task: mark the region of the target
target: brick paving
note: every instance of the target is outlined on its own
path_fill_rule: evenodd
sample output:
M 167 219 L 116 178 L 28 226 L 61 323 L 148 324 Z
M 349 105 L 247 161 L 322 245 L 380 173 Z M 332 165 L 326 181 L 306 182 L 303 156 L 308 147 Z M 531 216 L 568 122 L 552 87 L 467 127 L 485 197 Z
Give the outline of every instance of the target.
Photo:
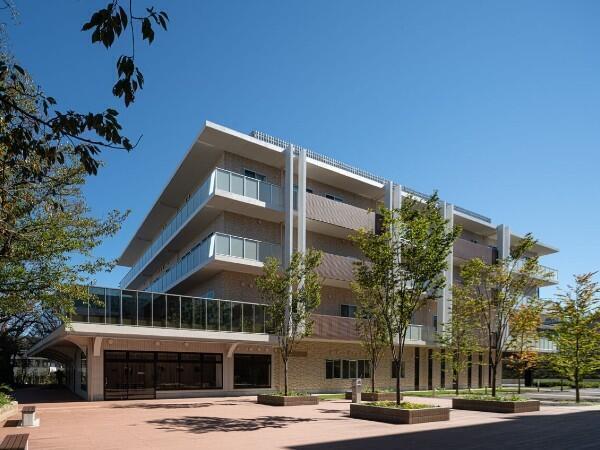
M 506 416 L 501 414 L 464 411 L 451 411 L 451 421 L 413 425 L 394 425 L 348 418 L 349 402 L 344 400 L 323 401 L 315 406 L 274 407 L 256 404 L 254 397 L 216 398 L 107 402 L 60 401 L 61 393 L 30 390 L 17 394 L 23 404 L 36 403 L 41 427 L 26 429 L 30 434 L 30 449 L 165 449 L 169 448 L 238 449 L 292 449 L 315 450 L 398 448 L 491 449 L 541 449 L 600 448 L 600 407 L 543 407 L 540 412 Z M 407 400 L 448 406 L 451 400 L 414 398 Z M 6 426 L 0 429 L 0 437 L 24 430 Z

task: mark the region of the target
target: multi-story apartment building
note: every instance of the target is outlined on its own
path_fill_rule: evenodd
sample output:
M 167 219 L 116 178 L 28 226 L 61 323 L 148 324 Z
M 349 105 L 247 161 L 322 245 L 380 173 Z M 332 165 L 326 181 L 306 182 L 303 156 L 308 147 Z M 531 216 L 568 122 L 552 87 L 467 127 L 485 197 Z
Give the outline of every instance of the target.
M 314 316 L 314 332 L 295 352 L 290 362 L 291 389 L 309 391 L 338 391 L 348 388 L 352 377 L 370 378 L 373 374 L 356 333 L 354 315 L 356 307 L 350 287 L 353 263 L 360 255 L 348 237 L 360 228 L 374 229 L 378 204 L 397 207 L 407 195 L 426 199 L 426 195 L 343 163 L 256 131 L 246 135 L 208 121 L 119 258 L 120 265 L 131 267 L 118 289 L 91 287 L 99 301 L 88 304 L 79 303 L 71 327 L 61 327 L 37 345 L 31 353 L 55 358 L 67 365 L 68 384 L 81 395 L 91 400 L 102 399 L 241 394 L 281 388 L 282 378 L 281 362 L 276 350 L 276 337 L 269 334 L 255 281 L 267 256 L 288 261 L 293 251 L 313 247 L 325 254 L 319 271 L 323 283 L 321 304 Z M 451 312 L 451 282 L 439 300 L 433 301 L 416 313 L 408 335 L 405 363 L 399 373 L 403 389 L 449 388 L 453 382 L 438 359 L 434 358 L 435 335 Z M 505 255 L 523 237 L 512 232 L 507 225 L 494 225 L 489 218 L 443 201 L 440 208 L 450 224 L 462 224 L 463 232 L 448 260 L 447 280 L 455 280 L 460 264 L 474 256 L 490 262 Z M 462 378 L 475 387 L 487 384 L 486 354 L 473 355 L 469 373 Z M 379 387 L 393 387 L 398 371 L 392 370 L 391 358 L 385 357 L 377 370 L 376 382 Z M 541 256 L 558 251 L 554 247 L 538 243 L 534 252 Z M 86 373 L 86 391 L 82 389 L 81 374 Z

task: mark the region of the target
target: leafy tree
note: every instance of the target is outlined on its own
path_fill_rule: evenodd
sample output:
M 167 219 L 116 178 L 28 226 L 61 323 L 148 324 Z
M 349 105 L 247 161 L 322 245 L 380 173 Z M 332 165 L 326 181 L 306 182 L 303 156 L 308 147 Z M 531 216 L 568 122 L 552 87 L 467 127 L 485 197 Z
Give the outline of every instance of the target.
M 283 271 L 277 258 L 268 258 L 264 265 L 263 274 L 256 279 L 257 286 L 261 296 L 267 305 L 268 321 L 268 327 L 277 337 L 284 370 L 284 395 L 288 395 L 288 365 L 289 359 L 297 345 L 305 337 L 312 333 L 312 325 L 311 314 L 320 305 L 321 284 L 315 269 L 321 264 L 322 252 L 310 249 L 305 253 L 297 252 L 293 254 L 291 262 Z
M 384 351 L 388 345 L 387 335 L 384 321 L 377 304 L 377 293 L 370 290 L 364 290 L 359 284 L 352 282 L 352 288 L 358 303 L 358 308 L 356 316 L 356 323 L 357 331 L 361 339 L 361 343 L 363 348 L 368 355 L 371 367 L 371 388 L 372 392 L 376 392 L 376 370 L 383 355 Z
M 498 368 L 501 363 L 503 355 L 509 350 L 510 338 L 510 322 L 517 309 L 523 305 L 530 305 L 535 298 L 537 289 L 550 275 L 543 267 L 539 265 L 537 256 L 528 256 L 537 241 L 528 233 L 512 251 L 508 257 L 498 260 L 492 264 L 488 264 L 478 258 L 473 259 L 465 263 L 461 269 L 461 277 L 467 293 L 478 307 L 478 314 L 486 336 L 491 373 L 492 396 L 496 396 L 496 389 Z
M 16 154 L 0 139 L 0 344 L 4 358 L 0 362 L 0 377 L 8 382 L 12 380 L 11 359 L 19 348 L 19 340 L 50 314 L 67 323 L 69 314 L 73 309 L 73 299 L 86 299 L 87 292 L 83 286 L 93 274 L 113 268 L 114 262 L 93 256 L 93 250 L 99 246 L 103 239 L 116 234 L 126 215 L 113 210 L 105 219 L 92 217 L 81 190 L 89 173 L 72 145 L 65 144 L 60 147 L 63 160 L 60 164 L 36 153 Z M 27 95 L 33 87 L 27 73 L 16 78 L 19 89 L 4 86 L 5 92 L 19 108 L 30 114 L 35 114 L 39 105 Z M 0 137 L 5 135 L 12 126 L 10 122 L 0 120 Z M 31 176 L 33 170 L 37 176 Z
M 588 273 L 580 275 L 575 275 L 575 286 L 569 285 L 568 291 L 559 293 L 556 300 L 551 303 L 550 314 L 556 320 L 556 324 L 548 335 L 557 346 L 557 352 L 549 355 L 548 360 L 551 367 L 563 376 L 573 381 L 576 392 L 576 402 L 580 403 L 580 386 L 584 377 L 600 369 L 600 312 L 599 308 L 600 298 L 600 285 L 592 279 L 596 273 Z
M 509 326 L 510 338 L 508 343 L 509 355 L 506 359 L 506 364 L 516 372 L 518 380 L 518 393 L 521 393 L 521 379 L 527 370 L 533 368 L 538 360 L 537 343 L 539 338 L 538 329 L 541 324 L 542 303 L 537 299 L 532 299 L 529 302 L 518 306 L 511 316 L 509 322 Z
M 437 339 L 443 352 L 437 352 L 437 357 L 446 359 L 446 367 L 451 368 L 456 395 L 459 395 L 460 374 L 470 366 L 468 356 L 480 351 L 482 347 L 481 342 L 481 324 L 478 319 L 477 310 L 477 306 L 469 295 L 469 291 L 460 285 L 454 285 L 452 299 L 452 313 L 447 321 L 443 326 L 443 330 L 437 334 Z
M 392 210 L 381 208 L 381 229 L 379 234 L 369 230 L 361 230 L 351 238 L 362 252 L 364 259 L 358 263 L 355 269 L 355 281 L 362 289 L 373 293 L 377 312 L 385 324 L 387 340 L 395 367 L 402 367 L 406 336 L 414 312 L 427 303 L 428 300 L 437 298 L 446 281 L 443 273 L 447 266 L 447 258 L 460 231 L 459 227 L 449 230 L 447 222 L 439 212 L 439 197 L 435 194 L 425 202 L 411 198 L 404 199 L 401 208 Z M 396 376 L 396 403 L 400 404 L 400 376 Z
M 70 153 L 77 156 L 85 170 L 91 174 L 96 174 L 99 166 L 98 156 L 103 149 L 123 149 L 129 151 L 135 146 L 122 132 L 122 128 L 118 121 L 119 112 L 110 107 L 100 112 L 79 112 L 69 109 L 65 111 L 59 109 L 55 97 L 48 95 L 38 86 L 24 83 L 25 69 L 13 62 L 10 55 L 3 53 L 0 57 L 0 114 L 4 125 L 0 138 L 0 145 L 4 145 L 7 161 L 34 157 L 43 162 L 40 166 L 32 165 L 23 168 L 28 176 L 39 179 L 45 175 L 43 170 L 47 170 L 55 164 L 64 164 L 67 158 L 64 152 L 65 144 L 69 144 Z M 89 21 L 83 25 L 82 31 L 92 30 L 91 41 L 101 43 L 108 49 L 129 27 L 131 39 L 131 55 L 120 55 L 117 61 L 118 80 L 113 88 L 113 94 L 124 100 L 125 106 L 129 106 L 135 99 L 135 92 L 143 87 L 144 79 L 142 73 L 135 63 L 135 39 L 136 29 L 141 28 L 142 39 L 151 43 L 154 39 L 153 23 L 163 29 L 167 28 L 168 16 L 163 11 L 157 12 L 151 7 L 146 9 L 146 14 L 141 16 L 134 14 L 131 0 L 124 9 L 118 0 L 113 0 L 107 6 L 93 13 Z M 16 9 L 10 1 L 4 0 L 4 10 L 17 14 Z M 32 107 L 26 108 L 17 98 L 26 98 Z

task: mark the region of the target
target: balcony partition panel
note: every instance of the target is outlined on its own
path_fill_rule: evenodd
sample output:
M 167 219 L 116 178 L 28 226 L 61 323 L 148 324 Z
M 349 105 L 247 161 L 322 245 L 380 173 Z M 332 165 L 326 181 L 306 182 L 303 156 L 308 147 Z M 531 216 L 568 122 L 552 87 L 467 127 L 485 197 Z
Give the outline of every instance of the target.
M 105 323 L 105 307 L 106 303 L 105 296 L 105 288 L 95 287 L 91 287 L 90 292 L 94 297 L 90 303 L 89 308 L 89 321 L 93 323 Z
M 139 291 L 137 296 L 138 304 L 138 326 L 152 326 L 152 294 L 147 292 Z
M 106 289 L 106 303 L 107 307 L 106 312 L 106 323 L 111 324 L 121 324 L 121 294 L 120 290 L 114 289 Z
M 122 325 L 137 325 L 137 291 L 123 290 L 121 294 L 122 308 Z
M 242 329 L 243 332 L 250 332 L 250 333 L 254 332 L 254 319 L 255 321 L 254 312 L 254 305 L 249 303 L 242 304 L 243 308 L 243 312 Z
M 254 333 L 265 333 L 265 307 L 262 305 L 254 305 Z
M 197 329 L 201 329 L 203 330 L 207 328 L 206 321 L 206 300 L 201 298 L 193 298 L 194 308 L 194 315 L 193 328 Z
M 207 309 L 207 325 L 206 330 L 219 330 L 220 315 L 219 312 L 219 300 L 206 299 Z
M 220 319 L 220 331 L 231 331 L 232 314 L 231 309 L 231 302 L 225 301 L 219 301 Z
M 167 295 L 167 328 L 180 328 L 180 296 Z
M 231 305 L 232 312 L 231 331 L 238 332 L 242 332 L 242 304 L 236 302 L 232 302 Z
M 166 327 L 166 296 L 163 294 L 153 294 L 153 327 Z
M 194 312 L 193 308 L 194 304 L 193 301 L 194 299 L 190 297 L 181 297 L 181 328 L 190 329 L 194 328 Z

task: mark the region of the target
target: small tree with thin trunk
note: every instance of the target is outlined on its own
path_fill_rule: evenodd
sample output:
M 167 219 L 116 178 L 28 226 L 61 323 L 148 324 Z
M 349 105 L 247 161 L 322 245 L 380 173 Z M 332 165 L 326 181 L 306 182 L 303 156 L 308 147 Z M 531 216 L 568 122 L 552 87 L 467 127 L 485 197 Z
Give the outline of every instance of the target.
M 531 252 L 537 241 L 528 233 L 511 251 L 510 256 L 488 264 L 478 258 L 473 259 L 465 263 L 461 269 L 461 277 L 465 288 L 478 308 L 478 314 L 486 336 L 491 374 L 492 396 L 496 396 L 497 374 L 504 354 L 509 350 L 510 338 L 510 321 L 517 309 L 523 305 L 529 305 L 536 297 L 536 290 L 550 277 L 550 273 L 538 264 L 538 257 L 531 256 Z
M 538 353 L 536 349 L 539 338 L 538 330 L 541 323 L 542 303 L 536 299 L 532 299 L 530 302 L 520 305 L 514 312 L 510 318 L 509 323 L 510 340 L 508 345 L 509 355 L 505 360 L 507 365 L 513 369 L 517 375 L 518 381 L 518 393 L 521 393 L 521 380 L 524 376 L 526 371 L 534 367 L 538 359 Z
M 568 291 L 559 293 L 556 300 L 551 303 L 550 309 L 551 315 L 555 320 L 556 324 L 549 334 L 550 339 L 557 345 L 557 352 L 548 356 L 548 360 L 552 368 L 563 376 L 574 382 L 576 393 L 576 402 L 580 403 L 580 386 L 585 376 L 591 374 L 600 368 L 600 285 L 592 280 L 596 273 L 588 273 L 575 276 L 575 286 L 569 286 Z
M 310 249 L 305 253 L 295 252 L 288 267 L 283 271 L 278 259 L 270 258 L 264 263 L 263 274 L 256 279 L 257 286 L 261 297 L 267 305 L 268 325 L 269 331 L 277 335 L 279 348 L 284 370 L 284 395 L 288 395 L 288 367 L 289 359 L 297 345 L 305 337 L 310 335 L 312 331 L 311 313 L 319 306 L 321 289 L 320 280 L 315 270 L 321 264 L 322 252 Z
M 443 273 L 447 266 L 447 260 L 453 245 L 460 232 L 460 228 L 449 229 L 447 220 L 442 217 L 439 210 L 439 197 L 435 194 L 425 202 L 409 197 L 404 199 L 401 208 L 390 210 L 381 207 L 381 229 L 378 233 L 368 230 L 360 230 L 352 238 L 363 254 L 363 260 L 358 263 L 355 269 L 355 282 L 364 289 L 376 294 L 374 298 L 377 312 L 381 317 L 385 325 L 388 343 L 394 366 L 401 369 L 403 359 L 406 337 L 413 314 L 430 300 L 437 298 L 446 281 Z M 396 381 L 396 403 L 400 405 L 400 369 Z
M 445 358 L 447 362 L 446 367 L 450 366 L 452 373 L 456 396 L 459 394 L 460 374 L 471 365 L 468 360 L 468 355 L 481 351 L 482 346 L 481 343 L 482 339 L 480 322 L 478 321 L 477 308 L 467 289 L 459 285 L 455 285 L 452 290 L 452 313 L 447 321 L 443 326 L 443 330 L 437 334 L 437 340 L 440 345 L 440 351 L 435 354 L 439 358 Z
M 356 323 L 357 331 L 361 339 L 362 346 L 369 357 L 371 368 L 371 391 L 376 393 L 376 380 L 375 382 L 376 370 L 384 352 L 388 345 L 387 335 L 384 321 L 377 306 L 377 291 L 366 290 L 356 283 L 352 282 L 352 288 L 358 303 L 358 308 L 356 318 Z

